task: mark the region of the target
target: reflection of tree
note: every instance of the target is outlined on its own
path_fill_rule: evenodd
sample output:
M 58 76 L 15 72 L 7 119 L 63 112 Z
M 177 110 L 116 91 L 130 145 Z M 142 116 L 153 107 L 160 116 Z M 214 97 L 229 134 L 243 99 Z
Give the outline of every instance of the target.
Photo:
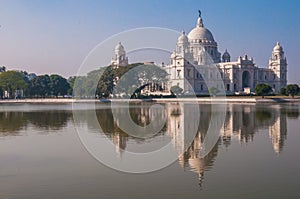
M 298 104 L 290 104 L 285 106 L 281 109 L 281 113 L 286 114 L 287 117 L 291 119 L 298 119 L 300 114 L 299 113 L 299 108 Z
M 25 112 L 24 114 L 29 122 L 39 128 L 43 128 L 49 130 L 58 130 L 65 126 L 70 118 L 72 117 L 72 113 L 69 111 L 42 111 L 44 112 L 38 111 L 40 112 Z
M 0 112 L 0 132 L 2 136 L 11 135 L 15 135 L 23 128 L 28 126 L 28 124 L 32 124 L 36 127 L 45 129 L 58 130 L 65 126 L 70 118 L 71 118 L 72 114 L 71 112 L 63 111 L 46 111 L 44 112 Z
M 99 124 L 105 135 L 112 140 L 116 147 L 117 152 L 120 152 L 126 148 L 128 139 L 134 140 L 138 143 L 142 143 L 146 141 L 146 138 L 139 137 L 139 133 L 146 134 L 148 132 L 125 132 L 119 127 L 120 123 L 125 122 L 121 120 L 123 119 L 127 122 L 128 118 L 124 118 L 127 116 L 126 111 L 129 111 L 130 116 L 130 120 L 139 126 L 144 127 L 150 124 L 150 122 L 154 123 L 154 129 L 155 127 L 155 123 L 159 118 L 163 118 L 163 113 L 160 109 L 159 111 L 155 109 L 151 111 L 149 104 L 143 104 L 132 104 L 128 107 L 120 107 L 113 110 L 109 108 L 110 109 L 97 109 L 96 113 Z M 153 136 L 154 137 L 158 136 L 165 132 L 167 127 L 165 123 L 162 129 L 158 133 Z M 136 137 L 130 136 L 128 135 L 136 135 Z M 115 117 L 114 117 L 113 113 L 114 111 Z
M 18 131 L 22 129 L 27 123 L 26 119 L 24 116 L 23 112 L 0 112 L 0 136 L 3 136 L 14 135 L 18 134 Z

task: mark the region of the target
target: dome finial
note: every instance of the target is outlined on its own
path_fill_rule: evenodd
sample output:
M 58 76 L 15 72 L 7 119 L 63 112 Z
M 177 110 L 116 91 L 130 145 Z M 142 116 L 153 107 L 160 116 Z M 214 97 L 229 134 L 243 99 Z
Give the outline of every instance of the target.
M 197 27 L 203 27 L 203 21 L 201 17 L 201 12 L 202 11 L 198 10 L 199 16 L 197 22 Z

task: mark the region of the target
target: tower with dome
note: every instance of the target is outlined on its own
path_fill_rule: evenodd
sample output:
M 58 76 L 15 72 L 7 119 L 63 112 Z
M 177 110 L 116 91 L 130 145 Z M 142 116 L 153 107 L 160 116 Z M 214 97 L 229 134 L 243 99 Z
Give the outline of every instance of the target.
M 118 68 L 120 66 L 127 66 L 128 64 L 128 57 L 126 56 L 126 52 L 123 45 L 122 45 L 120 41 L 116 46 L 114 51 L 114 55 L 112 59 L 111 64 L 113 67 L 117 67 Z

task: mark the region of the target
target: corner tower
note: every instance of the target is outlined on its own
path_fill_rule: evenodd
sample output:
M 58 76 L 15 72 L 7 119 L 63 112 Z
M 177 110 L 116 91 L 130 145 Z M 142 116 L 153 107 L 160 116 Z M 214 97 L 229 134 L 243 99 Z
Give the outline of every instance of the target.
M 128 57 L 126 57 L 126 52 L 123 45 L 122 45 L 120 41 L 116 46 L 115 49 L 114 53 L 114 57 L 112 58 L 111 65 L 115 67 L 123 66 L 127 66 L 128 64 Z
M 279 42 L 277 42 L 277 43 L 273 49 L 271 59 L 270 57 L 269 64 L 269 69 L 273 71 L 273 78 L 272 78 L 274 83 L 273 87 L 275 90 L 275 92 L 279 92 L 279 90 L 287 85 L 287 61 L 285 55 L 284 57 L 284 52 Z

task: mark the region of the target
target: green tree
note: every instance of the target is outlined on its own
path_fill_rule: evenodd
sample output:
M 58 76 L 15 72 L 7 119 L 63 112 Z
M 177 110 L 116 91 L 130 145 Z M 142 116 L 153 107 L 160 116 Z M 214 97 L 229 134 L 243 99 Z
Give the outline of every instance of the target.
M 141 96 L 142 90 L 148 86 L 152 86 L 153 91 L 162 91 L 162 86 L 167 80 L 167 75 L 166 71 L 159 67 L 154 65 L 148 65 L 137 63 L 138 64 L 133 64 L 126 67 L 121 67 L 115 71 L 116 88 L 114 88 L 114 93 L 121 94 L 125 93 L 128 97 L 128 94 L 132 98 L 139 98 L 143 96 Z M 135 88 L 133 93 L 129 91 L 134 90 L 131 88 Z
M 266 84 L 257 84 L 255 88 L 255 91 L 257 95 L 262 96 L 263 99 L 265 97 L 263 96 L 270 94 L 272 91 L 272 87 Z
M 299 86 L 296 84 L 289 84 L 289 86 L 288 84 L 286 88 L 287 94 L 292 96 L 293 99 L 295 95 L 299 94 L 300 90 Z
M 218 95 L 216 94 L 220 92 L 219 89 L 215 88 L 216 87 L 212 87 L 210 88 L 209 89 L 209 93 L 214 96 Z
M 3 97 L 3 90 L 1 86 L 0 88 L 0 99 L 4 98 Z
M 27 86 L 25 80 L 24 81 L 24 76 L 21 72 L 15 71 L 5 71 L 0 74 L 0 88 L 1 86 L 3 90 L 7 90 L 8 91 L 11 98 L 18 97 L 16 96 L 15 95 L 15 91 L 20 90 L 24 90 L 26 87 Z
M 51 94 L 57 97 L 60 95 L 62 95 L 62 96 L 67 94 L 69 89 L 70 89 L 70 85 L 66 79 L 59 75 L 53 74 L 54 75 L 50 75 L 50 86 Z
M 73 95 L 73 90 L 75 82 L 77 77 L 76 76 L 72 76 L 67 79 L 69 80 L 67 80 L 70 86 L 69 90 L 67 91 L 68 95 Z
M 101 71 L 102 74 L 101 75 L 100 79 L 99 79 L 96 91 L 96 95 L 98 95 L 98 97 L 103 98 L 103 97 L 106 98 L 110 96 L 110 94 L 112 94 L 114 88 L 114 84 L 115 72 L 111 65 L 110 66 L 103 68 L 105 69 L 104 72 Z
M 285 88 L 281 88 L 279 92 L 279 94 L 284 96 L 288 96 L 287 89 Z
M 46 97 L 51 95 L 51 88 L 50 83 L 51 81 L 49 75 L 41 75 L 36 77 L 31 80 L 30 81 L 28 87 L 29 95 L 33 97 Z
M 172 86 L 170 90 L 172 94 L 178 95 L 182 93 L 183 91 L 183 89 L 177 85 L 173 86 Z

